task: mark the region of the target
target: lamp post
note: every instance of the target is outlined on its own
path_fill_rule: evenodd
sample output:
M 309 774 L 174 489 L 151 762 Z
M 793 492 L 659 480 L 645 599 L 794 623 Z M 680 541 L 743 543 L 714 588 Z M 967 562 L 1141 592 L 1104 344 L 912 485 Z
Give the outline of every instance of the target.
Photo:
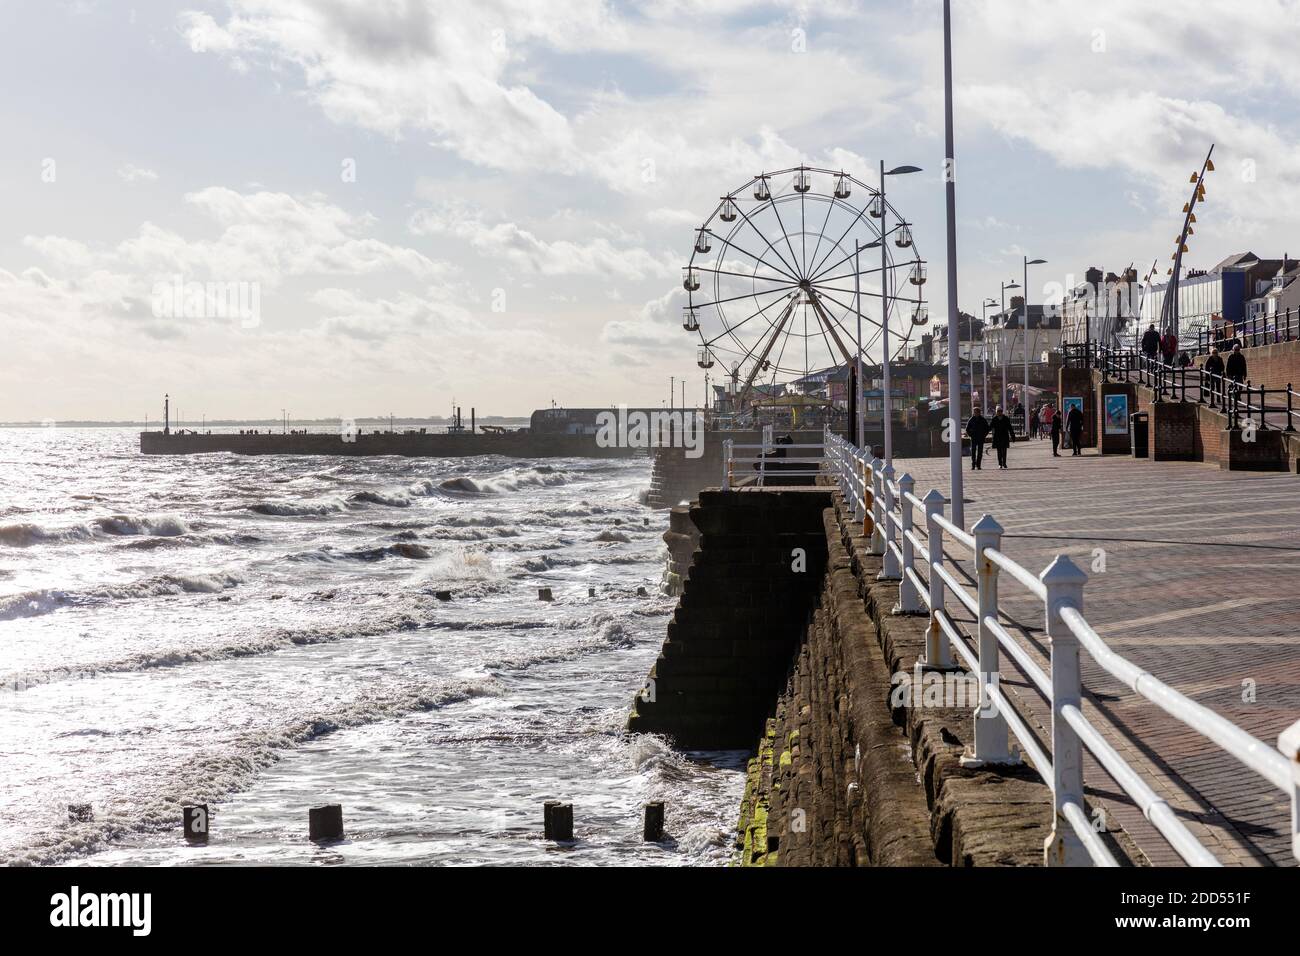
M 888 208 L 885 197 L 885 176 L 900 175 L 922 171 L 919 167 L 909 165 L 899 166 L 887 171 L 880 160 L 880 185 L 877 199 L 880 206 L 880 239 L 859 248 L 855 243 L 855 249 L 880 247 L 881 253 L 882 351 L 883 425 L 884 457 L 887 465 L 892 466 L 892 390 L 890 370 L 889 315 L 890 309 L 889 273 L 887 251 L 885 239 L 887 235 L 886 225 Z M 858 352 L 861 355 L 861 340 L 859 323 Z
M 955 190 L 955 172 L 952 79 L 951 0 L 944 0 L 943 9 L 944 41 L 945 151 L 945 184 L 947 248 L 947 291 L 950 338 L 952 329 L 959 316 L 958 301 Z M 956 350 L 950 347 L 948 358 L 949 411 L 951 432 L 949 453 L 950 473 L 951 520 L 959 527 L 965 527 L 961 437 L 960 430 L 960 386 Z M 952 415 L 955 400 L 958 413 Z
M 862 322 L 859 279 L 860 269 L 859 255 L 860 251 L 860 242 L 855 237 L 854 270 L 854 296 L 856 323 L 855 383 L 856 394 L 851 398 L 856 420 L 854 424 L 856 446 L 860 449 L 864 447 L 865 431 L 865 412 L 863 408 L 864 400 L 862 349 Z
M 1002 283 L 1001 312 L 1003 323 L 1002 331 L 1003 335 L 999 338 L 1001 366 L 1000 406 L 1005 410 L 1007 406 L 1007 377 L 1009 365 L 1009 349 L 1006 340 L 1008 327 L 1005 291 L 1021 289 L 1019 284 L 1013 281 L 1009 283 Z
M 981 349 L 983 364 L 983 375 L 982 414 L 988 416 L 988 361 L 987 350 L 988 346 L 987 331 L 988 327 L 987 316 L 987 309 L 992 306 L 998 306 L 998 301 L 989 297 L 982 302 L 984 326 L 981 332 Z
M 1022 411 L 1023 427 L 1026 438 L 1029 437 L 1029 403 L 1028 389 L 1029 385 L 1028 366 L 1028 319 L 1029 311 L 1027 294 L 1028 290 L 1028 265 L 1046 264 L 1046 260 L 1040 259 L 1029 260 L 1027 256 L 1023 256 L 1023 276 L 1024 280 L 1023 311 L 1023 354 L 1024 363 L 1023 378 Z

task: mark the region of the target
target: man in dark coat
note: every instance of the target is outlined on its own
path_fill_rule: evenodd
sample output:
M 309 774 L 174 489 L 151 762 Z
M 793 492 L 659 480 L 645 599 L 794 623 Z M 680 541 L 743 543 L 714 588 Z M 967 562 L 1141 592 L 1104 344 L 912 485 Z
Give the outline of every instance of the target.
M 1011 420 L 1002 410 L 999 405 L 991 422 L 991 444 L 997 453 L 999 469 L 1007 469 L 1007 452 L 1013 439 L 1013 429 Z
M 966 433 L 971 441 L 971 450 L 972 470 L 981 470 L 984 444 L 990 429 L 989 421 L 978 410 L 973 413 L 966 426 Z
M 1061 443 L 1063 425 L 1062 420 L 1063 417 L 1059 410 L 1053 407 L 1050 422 L 1050 433 L 1053 457 L 1059 457 L 1058 449 Z
M 1212 403 L 1224 393 L 1223 384 L 1225 369 L 1224 361 L 1217 347 L 1211 349 L 1210 354 L 1202 367 L 1204 384 L 1210 393 Z
M 1239 384 L 1245 381 L 1247 373 L 1246 359 L 1242 353 L 1240 344 L 1234 344 L 1226 363 L 1225 369 L 1227 378 Z
M 1081 456 L 1081 442 L 1084 423 L 1084 419 L 1081 409 L 1076 405 L 1072 405 L 1068 415 L 1066 425 L 1069 433 L 1073 456 Z
M 1161 337 L 1154 323 L 1152 323 L 1149 328 L 1143 336 L 1141 342 L 1141 350 L 1148 360 L 1154 360 L 1160 347 Z

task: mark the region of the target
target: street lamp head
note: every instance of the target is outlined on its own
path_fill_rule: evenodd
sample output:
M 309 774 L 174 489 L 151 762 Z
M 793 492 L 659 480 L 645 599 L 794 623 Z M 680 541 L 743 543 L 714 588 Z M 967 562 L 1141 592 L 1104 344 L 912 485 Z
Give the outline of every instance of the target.
M 1034 259 L 1032 260 L 1028 260 L 1026 264 L 1029 265 L 1046 264 L 1046 260 L 1040 259 Z
M 1003 285 L 1003 290 L 1010 290 L 1019 289 L 1020 287 L 1018 283 L 1012 282 L 1012 283 Z
M 922 171 L 920 167 L 908 165 L 899 166 L 886 172 L 885 175 L 897 175 L 913 173 Z
M 881 247 L 882 244 L 880 240 L 875 240 L 870 243 L 863 245 L 858 248 L 862 249 L 872 249 Z

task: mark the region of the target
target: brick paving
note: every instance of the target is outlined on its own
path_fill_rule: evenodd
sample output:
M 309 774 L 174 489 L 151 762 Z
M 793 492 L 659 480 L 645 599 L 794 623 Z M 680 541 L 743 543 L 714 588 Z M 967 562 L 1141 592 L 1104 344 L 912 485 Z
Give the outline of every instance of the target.
M 1031 570 L 1042 571 L 1056 554 L 1068 554 L 1090 577 L 1084 593 L 1085 616 L 1110 646 L 1129 660 L 1273 746 L 1279 733 L 1300 717 L 1300 600 L 1295 585 L 1300 573 L 1300 477 L 1282 473 L 1227 472 L 1212 465 L 1096 455 L 1051 457 L 1049 442 L 1035 440 L 1012 447 L 1007 471 L 999 471 L 990 453 L 979 473 L 964 465 L 967 527 L 988 511 L 1007 529 L 1002 550 Z M 1297 865 L 1289 844 L 1289 798 L 1214 745 L 1138 696 L 1097 667 L 1085 652 L 1083 669 L 1088 717 L 1222 862 L 1231 865 Z M 1084 770 L 1090 798 L 1131 835 L 1153 865 L 1178 865 L 1182 862 L 1105 771 L 1090 758 Z M 1042 605 L 1004 575 L 1001 603 L 1025 646 L 1046 666 Z M 1037 691 L 1003 655 L 1003 679 L 1046 739 L 1050 711 Z M 948 491 L 947 459 L 895 459 L 897 473 L 911 472 L 919 497 L 933 487 Z M 971 581 L 969 559 L 953 562 Z

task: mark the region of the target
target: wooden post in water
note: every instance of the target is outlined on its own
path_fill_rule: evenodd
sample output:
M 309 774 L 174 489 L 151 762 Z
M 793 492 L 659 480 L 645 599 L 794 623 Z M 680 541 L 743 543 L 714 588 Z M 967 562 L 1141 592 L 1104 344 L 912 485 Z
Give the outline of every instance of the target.
M 665 804 L 661 801 L 654 801 L 646 804 L 644 810 L 643 839 L 648 842 L 660 842 L 664 837 Z
M 342 809 L 341 805 L 333 804 L 309 808 L 309 839 L 316 842 L 324 841 L 341 840 L 344 836 Z
M 549 587 L 538 588 L 538 599 L 544 601 L 552 601 L 553 599 L 552 589 Z
M 209 837 L 209 812 L 206 804 L 191 806 L 183 806 L 182 812 L 184 836 L 187 842 L 194 844 L 207 844 Z
M 573 841 L 573 811 L 572 804 L 558 801 L 547 801 L 546 808 L 548 815 L 547 838 L 557 842 Z

